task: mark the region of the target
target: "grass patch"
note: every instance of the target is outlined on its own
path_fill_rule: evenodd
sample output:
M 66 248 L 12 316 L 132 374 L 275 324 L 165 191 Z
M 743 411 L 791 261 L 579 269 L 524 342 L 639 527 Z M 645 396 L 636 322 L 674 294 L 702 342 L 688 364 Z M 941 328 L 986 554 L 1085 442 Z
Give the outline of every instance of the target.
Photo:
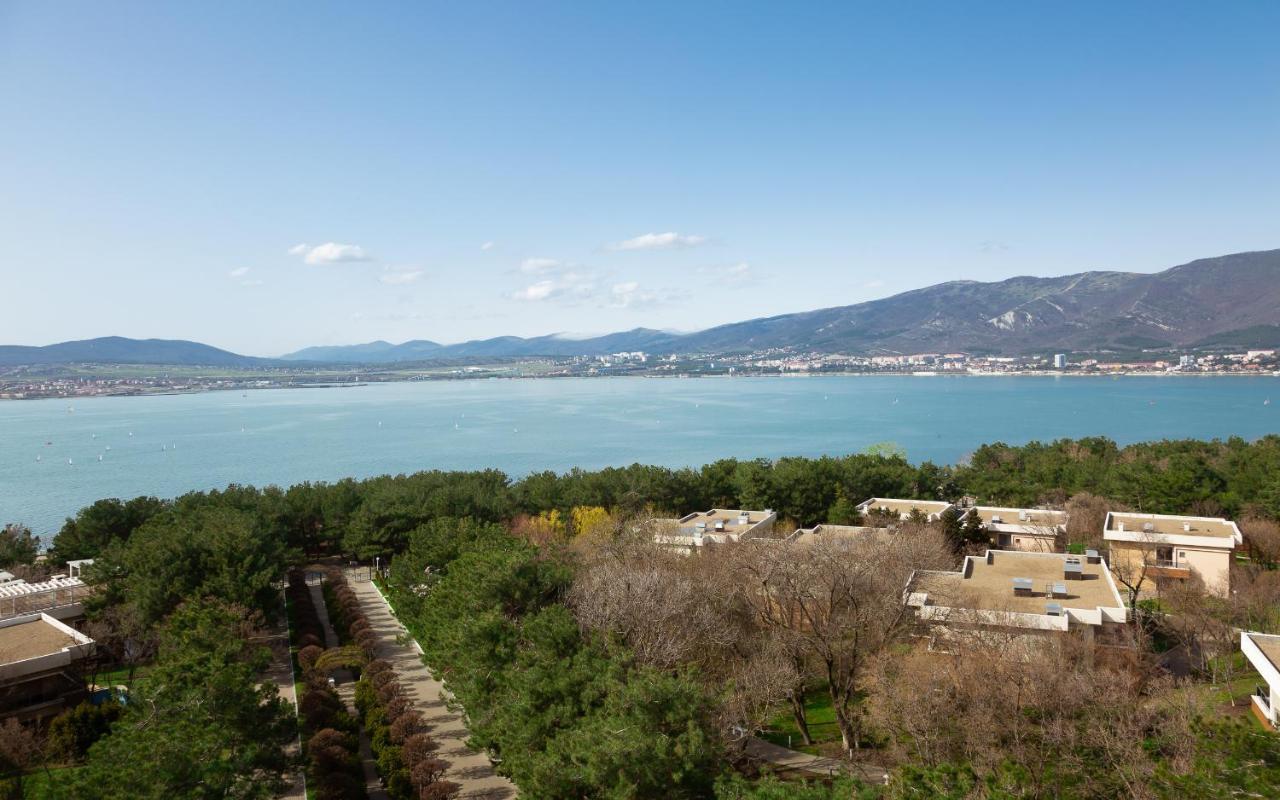
M 805 707 L 808 726 L 814 745 L 805 745 L 802 736 L 789 708 L 782 709 L 779 714 L 770 721 L 767 729 L 761 734 L 761 738 L 778 745 L 814 755 L 822 755 L 822 745 L 841 742 L 841 738 L 830 696 L 824 685 L 810 690 L 807 694 Z

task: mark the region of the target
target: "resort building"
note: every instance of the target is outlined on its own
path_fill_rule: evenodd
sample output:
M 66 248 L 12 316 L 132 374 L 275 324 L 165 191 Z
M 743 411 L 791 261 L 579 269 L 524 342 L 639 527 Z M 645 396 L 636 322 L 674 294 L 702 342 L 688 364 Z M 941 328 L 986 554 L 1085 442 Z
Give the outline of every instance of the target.
M 796 530 L 786 541 L 801 546 L 812 546 L 822 544 L 840 546 L 849 546 L 856 542 L 871 541 L 881 541 L 885 536 L 892 535 L 888 529 L 876 527 L 834 525 L 822 524 L 813 528 Z
M 690 552 L 694 552 L 707 544 L 719 544 L 747 539 L 769 537 L 773 532 L 773 526 L 777 518 L 776 512 L 769 510 L 760 511 L 713 509 L 708 511 L 692 513 L 678 519 L 652 519 L 655 540 L 659 543 Z
M 1273 731 L 1280 727 L 1280 636 L 1251 632 L 1241 632 L 1241 650 L 1255 670 L 1262 676 L 1265 685 L 1258 687 L 1251 697 L 1251 706 L 1254 713 L 1266 728 Z
M 927 521 L 933 522 L 938 521 L 946 510 L 954 508 L 953 504 L 942 501 L 879 498 L 871 498 L 858 505 L 857 510 L 864 518 L 881 510 L 886 511 L 904 521 L 910 518 L 913 512 L 918 512 L 926 517 Z
M 907 584 L 906 603 L 917 610 L 918 619 L 932 625 L 1040 631 L 1092 630 L 1110 624 L 1124 624 L 1128 611 L 1105 562 L 1101 558 L 1064 554 L 990 550 L 983 556 L 969 556 L 957 572 L 917 571 Z
M 1243 543 L 1241 532 L 1234 522 L 1220 518 L 1111 512 L 1106 517 L 1103 537 L 1110 547 L 1109 561 L 1117 576 L 1128 584 L 1137 586 L 1140 595 L 1148 595 L 1164 580 L 1187 580 L 1194 575 L 1202 581 L 1207 592 L 1224 597 L 1229 593 L 1230 570 L 1235 548 Z
M 80 570 L 83 565 L 90 564 L 92 560 L 70 562 L 75 565 L 67 575 L 54 575 L 48 580 L 29 583 L 6 572 L 0 574 L 0 620 L 29 614 L 42 612 L 63 621 L 81 618 L 84 614 L 83 601 L 90 591 L 90 587 L 80 579 Z
M 88 696 L 78 668 L 93 654 L 95 644 L 93 640 L 48 614 L 38 613 L 0 619 L 0 719 L 16 718 L 20 721 L 38 720 L 55 715 L 64 709 L 79 703 Z
M 1014 550 L 1034 552 L 1057 552 L 1059 539 L 1066 531 L 1067 514 L 1063 511 L 982 506 L 975 506 L 968 512 L 978 516 L 992 536 L 992 544 L 1002 550 Z

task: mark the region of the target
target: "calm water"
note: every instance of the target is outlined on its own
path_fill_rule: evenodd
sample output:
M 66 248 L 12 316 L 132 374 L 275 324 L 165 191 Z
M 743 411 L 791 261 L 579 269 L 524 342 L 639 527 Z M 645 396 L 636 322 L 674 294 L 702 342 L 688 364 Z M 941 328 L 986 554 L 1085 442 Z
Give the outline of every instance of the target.
M 272 390 L 172 396 L 0 402 L 0 521 L 23 521 L 40 534 L 56 530 L 63 518 L 99 497 L 167 496 L 239 482 L 261 485 L 422 470 L 498 467 L 515 476 L 542 469 L 594 468 L 638 462 L 674 466 L 697 465 L 723 457 L 846 454 L 883 441 L 901 445 L 910 459 L 954 463 L 983 442 L 1105 435 L 1123 443 L 1168 437 L 1256 437 L 1280 430 L 1280 379 L 1273 377 L 1160 378 L 946 377 L 885 376 L 778 379 L 571 379 L 382 384 L 338 389 Z

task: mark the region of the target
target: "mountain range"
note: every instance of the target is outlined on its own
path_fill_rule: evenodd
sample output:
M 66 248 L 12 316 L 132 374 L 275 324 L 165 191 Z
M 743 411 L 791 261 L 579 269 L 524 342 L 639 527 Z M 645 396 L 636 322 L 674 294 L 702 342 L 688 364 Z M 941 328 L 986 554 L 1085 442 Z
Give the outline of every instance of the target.
M 1280 249 L 1201 259 L 1153 274 L 1099 270 L 1058 277 L 1016 277 L 997 282 L 958 280 L 858 304 L 749 320 L 682 335 L 643 328 L 584 340 L 554 335 L 533 338 L 503 337 L 446 345 L 424 340 L 306 349 L 283 357 L 292 360 L 358 361 L 387 363 L 425 358 L 594 355 L 640 350 L 656 353 L 757 351 L 774 348 L 868 354 L 959 352 L 1017 355 L 1031 352 L 1125 350 L 1213 345 L 1255 347 L 1280 344 Z
M 1280 249 L 1201 259 L 1156 273 L 1093 271 L 1058 277 L 1016 277 L 997 282 L 958 280 L 857 304 L 749 320 L 683 334 L 643 328 L 583 339 L 554 335 L 529 338 L 506 336 L 447 345 L 425 340 L 306 348 L 280 357 L 283 361 L 384 364 L 414 361 L 496 357 L 599 355 L 625 351 L 644 351 L 657 354 L 746 352 L 773 349 L 861 354 L 948 352 L 1013 355 L 1053 351 L 1107 351 L 1170 347 L 1263 347 L 1280 345 Z M 71 363 L 137 363 L 251 367 L 281 362 L 244 356 L 194 342 L 110 337 L 38 347 L 0 346 L 0 365 Z

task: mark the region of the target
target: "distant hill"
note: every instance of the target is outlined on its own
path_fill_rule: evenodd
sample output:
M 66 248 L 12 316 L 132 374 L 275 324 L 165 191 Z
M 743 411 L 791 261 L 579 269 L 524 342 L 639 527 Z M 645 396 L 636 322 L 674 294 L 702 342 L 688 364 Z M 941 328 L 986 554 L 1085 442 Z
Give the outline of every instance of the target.
M 1119 350 L 1181 346 L 1262 346 L 1276 343 L 1280 329 L 1280 249 L 1198 260 L 1154 274 L 1098 271 L 1051 278 L 1017 277 L 998 282 L 954 281 L 858 304 L 749 320 L 682 335 L 641 328 L 600 337 L 576 340 L 554 335 L 533 338 L 503 337 L 435 347 L 429 357 L 594 355 L 639 350 L 655 353 L 731 352 L 783 348 L 807 351 L 877 354 L 936 352 L 1015 355 L 1029 352 Z M 325 360 L 395 362 L 425 357 L 416 341 L 362 353 L 362 349 L 381 344 L 323 348 Z M 284 357 L 300 358 L 317 347 Z
M 236 367 L 249 367 L 270 364 L 271 360 L 240 355 L 203 344 L 189 341 L 152 339 L 140 340 L 121 337 L 104 337 L 94 339 L 66 342 L 44 346 L 0 346 L 0 366 L 77 363 L 122 364 L 149 364 Z
M 630 331 L 583 339 L 577 339 L 556 335 L 527 338 L 507 336 L 465 342 L 448 346 L 424 340 L 415 340 L 396 345 L 380 342 L 342 347 L 310 347 L 281 357 L 286 360 L 307 360 L 346 363 L 393 363 L 425 359 L 491 357 L 601 355 L 624 351 L 660 351 L 680 340 L 679 336 L 651 329 L 637 328 Z
M 745 352 L 769 349 L 866 354 L 941 352 L 1014 355 L 1037 352 L 1123 350 L 1170 347 L 1258 348 L 1280 345 L 1280 249 L 1198 260 L 1154 274 L 1107 271 L 1086 272 L 1060 277 L 1016 277 L 997 282 L 953 281 L 868 302 L 738 322 L 684 335 L 642 328 L 602 336 L 576 339 L 559 334 L 529 338 L 506 336 L 447 345 L 425 340 L 305 348 L 281 358 L 288 361 L 383 364 L 418 361 L 546 356 L 600 355 L 637 350 L 656 354 Z M 110 337 L 38 347 L 0 346 L 0 366 L 89 362 L 251 367 L 282 362 L 239 355 L 195 342 Z

